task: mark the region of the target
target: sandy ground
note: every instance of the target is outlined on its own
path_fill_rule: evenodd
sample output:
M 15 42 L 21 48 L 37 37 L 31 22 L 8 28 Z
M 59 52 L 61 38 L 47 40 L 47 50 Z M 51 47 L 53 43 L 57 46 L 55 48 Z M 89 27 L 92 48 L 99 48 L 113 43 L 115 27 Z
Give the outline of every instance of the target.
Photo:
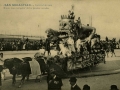
M 117 85 L 120 90 L 120 74 L 111 74 L 113 75 L 98 76 L 93 77 L 81 78 L 77 78 L 77 83 L 80 87 L 82 89 L 84 84 L 88 84 L 91 88 L 91 90 L 110 90 L 110 86 L 113 84 Z M 2 90 L 47 90 L 47 88 L 46 77 L 44 77 L 43 79 L 42 77 L 42 82 L 35 83 L 34 80 L 26 81 L 22 88 L 18 88 L 20 78 L 17 78 L 17 82 L 15 86 L 12 86 L 11 84 L 11 80 L 9 80 L 3 81 L 3 83 Z M 62 90 L 70 90 L 70 88 L 69 79 L 63 79 L 62 81 L 63 83 Z

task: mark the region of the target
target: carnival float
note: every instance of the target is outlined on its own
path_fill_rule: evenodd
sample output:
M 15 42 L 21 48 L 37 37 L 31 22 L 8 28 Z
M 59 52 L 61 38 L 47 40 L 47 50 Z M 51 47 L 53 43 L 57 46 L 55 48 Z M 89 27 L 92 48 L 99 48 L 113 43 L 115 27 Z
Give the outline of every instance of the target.
M 100 42 L 100 35 L 96 34 L 96 28 L 88 25 L 84 25 L 81 23 L 81 19 L 79 16 L 77 20 L 75 20 L 74 10 L 73 12 L 73 10 L 74 6 L 73 5 L 71 11 L 70 9 L 68 15 L 61 15 L 61 20 L 59 20 L 59 31 L 57 31 L 50 29 L 46 31 L 48 37 L 51 43 L 55 43 L 54 44 L 55 47 L 59 46 L 60 49 L 60 53 L 57 55 L 56 55 L 53 57 L 48 58 L 48 62 L 51 64 L 52 62 L 53 66 L 52 64 L 50 68 L 50 70 L 60 74 L 62 70 L 62 74 L 64 75 L 68 73 L 66 72 L 73 71 L 79 69 L 83 69 L 89 67 L 93 67 L 97 64 L 104 62 L 105 64 L 105 51 L 104 51 L 102 46 Z M 74 41 L 74 45 L 71 47 L 74 47 L 74 50 L 70 50 L 69 45 L 69 43 L 67 41 L 71 36 Z M 63 51 L 62 50 L 61 52 L 62 48 L 60 48 L 60 45 L 64 46 Z

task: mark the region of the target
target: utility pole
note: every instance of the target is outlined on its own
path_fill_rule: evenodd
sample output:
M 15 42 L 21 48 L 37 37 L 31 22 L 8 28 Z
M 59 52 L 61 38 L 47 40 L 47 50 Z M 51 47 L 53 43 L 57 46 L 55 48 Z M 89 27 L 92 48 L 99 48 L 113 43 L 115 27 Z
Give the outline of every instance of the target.
M 91 27 L 92 25 L 92 14 L 91 16 Z
M 74 5 L 71 5 L 72 9 L 71 7 L 71 12 L 74 12 Z
M 41 26 L 40 25 L 38 25 L 38 31 L 41 30 Z M 40 33 L 40 32 L 39 32 Z M 41 35 L 41 34 L 40 34 Z
M 92 15 L 90 15 L 89 18 L 89 23 L 91 27 L 92 25 Z

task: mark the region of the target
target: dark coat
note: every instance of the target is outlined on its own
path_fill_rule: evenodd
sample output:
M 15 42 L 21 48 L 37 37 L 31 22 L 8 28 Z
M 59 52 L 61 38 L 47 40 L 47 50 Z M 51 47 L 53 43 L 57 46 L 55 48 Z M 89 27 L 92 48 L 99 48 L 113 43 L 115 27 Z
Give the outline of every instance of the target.
M 76 84 L 74 88 L 72 87 L 71 86 L 71 90 L 81 90 L 79 86 L 77 85 Z
M 63 86 L 62 79 L 58 77 L 54 78 L 56 79 L 50 78 L 49 77 L 48 84 L 48 90 L 61 90 L 62 84 Z
M 48 51 L 50 50 L 50 41 L 47 37 L 46 42 L 45 50 Z

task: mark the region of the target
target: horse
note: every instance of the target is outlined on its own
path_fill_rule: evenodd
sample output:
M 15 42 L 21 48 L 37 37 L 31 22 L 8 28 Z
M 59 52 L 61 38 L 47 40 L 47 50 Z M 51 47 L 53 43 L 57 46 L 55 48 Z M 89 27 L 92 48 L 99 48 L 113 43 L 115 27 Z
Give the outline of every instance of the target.
M 111 52 L 112 56 L 111 57 L 113 56 L 114 53 L 114 56 L 116 56 L 114 50 L 114 45 L 111 45 Z
M 110 43 L 106 43 L 105 48 L 104 47 L 106 54 L 108 58 L 110 56 L 107 54 L 111 53 L 112 54 L 111 57 L 112 57 L 114 53 L 114 56 L 116 56 L 114 50 L 114 46 Z
M 11 75 L 12 73 L 13 76 L 12 81 L 13 79 L 12 84 L 15 85 L 16 81 L 16 75 L 20 75 L 21 73 L 22 77 L 22 78 L 19 86 L 20 88 L 23 83 L 25 79 L 26 76 L 28 81 L 29 77 L 30 73 L 31 74 L 30 66 L 28 62 L 29 61 L 33 60 L 31 59 L 33 58 L 27 57 L 25 58 L 20 59 L 18 58 L 13 58 L 5 59 L 4 62 L 4 66 L 9 69 Z
M 27 80 L 29 80 L 29 75 L 33 73 L 30 72 L 32 71 L 30 67 L 30 61 L 32 61 L 32 58 L 30 57 L 26 57 L 21 59 L 17 58 L 13 58 L 5 59 L 4 62 L 4 66 L 9 69 L 11 75 L 12 74 L 13 75 L 12 82 L 13 85 L 15 85 L 16 81 L 16 75 L 21 75 L 22 77 L 22 78 L 18 87 L 20 88 L 24 82 L 24 81 L 27 76 Z

